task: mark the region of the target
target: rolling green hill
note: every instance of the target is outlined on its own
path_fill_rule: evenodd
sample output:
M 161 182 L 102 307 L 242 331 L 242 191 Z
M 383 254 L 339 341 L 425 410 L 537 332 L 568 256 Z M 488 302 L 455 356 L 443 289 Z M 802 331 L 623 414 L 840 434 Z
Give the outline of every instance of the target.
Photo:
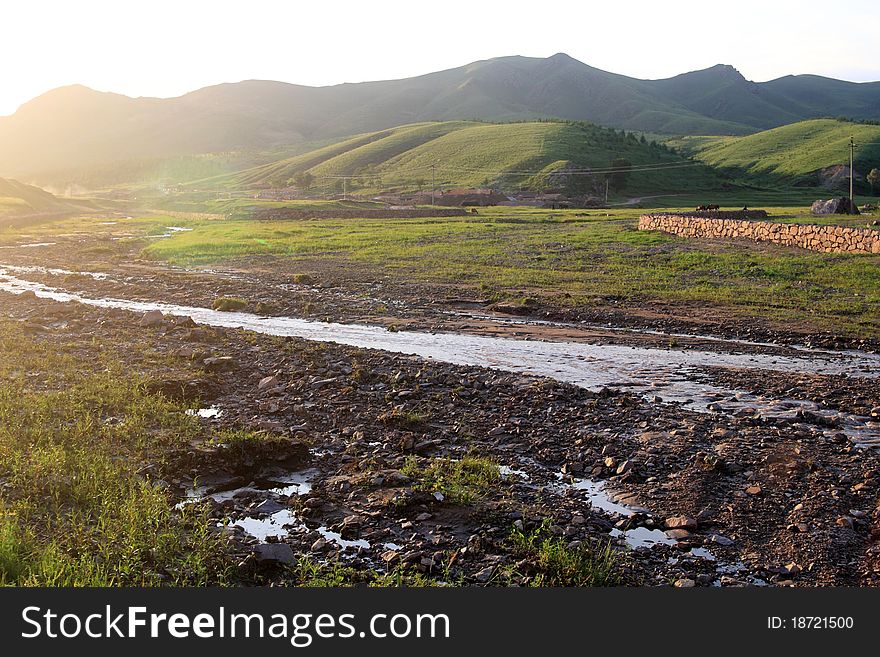
M 863 178 L 871 168 L 880 167 L 880 125 L 869 125 L 831 119 L 815 119 L 796 123 L 742 137 L 693 137 L 669 142 L 685 154 L 691 154 L 711 166 L 727 170 L 736 170 L 756 176 L 769 177 L 797 184 L 821 184 L 820 171 L 849 164 L 849 143 L 851 136 L 857 145 L 855 153 L 855 172 Z M 829 171 L 824 171 L 824 178 L 828 177 Z
M 16 218 L 38 215 L 71 212 L 86 207 L 85 203 L 76 203 L 57 198 L 52 194 L 38 187 L 28 185 L 12 179 L 0 178 L 0 223 Z
M 261 160 L 250 156 L 308 142 L 328 142 L 417 122 L 469 120 L 504 121 L 550 118 L 592 122 L 624 129 L 675 135 L 742 135 L 811 117 L 844 115 L 862 119 L 880 119 L 880 82 L 858 84 L 813 76 L 791 76 L 764 83 L 751 83 L 731 66 L 721 65 L 661 80 L 642 80 L 600 70 L 560 53 L 548 58 L 500 57 L 411 78 L 320 87 L 256 80 L 210 86 L 176 98 L 134 98 L 73 86 L 55 89 L 25 104 L 14 115 L 0 118 L 0 174 L 60 187 L 85 178 L 93 187 L 130 182 L 142 183 L 176 174 L 183 168 L 209 175 Z M 235 154 L 233 166 L 223 158 L 183 161 L 173 159 L 206 154 Z
M 697 189 L 719 188 L 723 182 L 710 168 L 682 158 L 663 146 L 638 139 L 633 135 L 589 124 L 568 122 L 532 122 L 495 124 L 467 121 L 412 124 L 359 136 L 304 154 L 233 174 L 196 181 L 188 186 L 193 189 L 239 189 L 289 186 L 297 174 L 307 172 L 314 176 L 314 187 L 323 190 L 340 188 L 339 176 L 352 176 L 347 182 L 349 191 L 397 188 L 411 190 L 430 186 L 433 172 L 438 187 L 479 186 L 491 185 L 510 190 L 519 188 L 540 189 L 561 187 L 576 193 L 599 193 L 603 190 L 607 171 L 620 158 L 634 166 L 624 182 L 616 180 L 611 191 L 619 194 L 660 192 L 681 186 Z M 582 172 L 586 169 L 596 171 L 595 175 L 571 175 L 572 169 Z

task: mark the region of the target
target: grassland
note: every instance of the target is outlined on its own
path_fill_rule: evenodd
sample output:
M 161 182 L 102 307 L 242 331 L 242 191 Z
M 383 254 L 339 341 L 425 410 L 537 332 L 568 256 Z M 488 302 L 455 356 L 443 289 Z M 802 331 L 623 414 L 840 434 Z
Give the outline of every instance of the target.
M 853 123 L 831 119 L 816 119 L 791 124 L 742 137 L 695 137 L 678 140 L 670 143 L 683 152 L 719 169 L 739 171 L 757 176 L 778 178 L 791 182 L 808 181 L 816 184 L 815 172 L 830 166 L 849 164 L 849 141 L 852 136 L 857 145 L 855 156 L 856 170 L 865 173 L 871 168 L 880 166 L 880 126 Z
M 688 165 L 667 170 L 652 170 L 630 175 L 626 185 L 612 190 L 616 193 L 649 193 L 685 186 L 696 190 L 718 188 L 722 182 L 709 168 L 686 160 L 665 148 L 613 130 L 589 124 L 565 122 L 532 122 L 497 124 L 463 121 L 449 121 L 414 124 L 353 137 L 297 156 L 232 174 L 192 182 L 190 188 L 237 189 L 264 186 L 281 187 L 291 184 L 297 174 L 307 172 L 316 177 L 315 188 L 336 190 L 342 183 L 335 176 L 351 176 L 349 190 L 377 191 L 390 188 L 417 189 L 430 183 L 433 165 L 436 184 L 440 187 L 498 185 L 505 189 L 558 187 L 560 183 L 547 177 L 553 171 L 567 166 L 605 170 L 619 157 L 635 165 Z M 587 188 L 604 186 L 605 174 L 596 174 L 595 180 L 583 177 L 575 178 L 570 184 Z
M 197 506 L 174 513 L 170 496 L 160 482 L 168 453 L 185 446 L 199 434 L 198 423 L 178 405 L 147 391 L 143 377 L 132 373 L 113 351 L 91 344 L 93 359 L 85 361 L 73 352 L 39 340 L 23 332 L 21 324 L 0 319 L 0 343 L 4 354 L 16 354 L 0 361 L 0 515 L 0 584 L 68 586 L 151 585 L 165 584 L 198 585 L 226 583 L 229 564 L 222 545 Z
M 621 299 L 633 305 L 654 302 L 718 305 L 744 315 L 786 322 L 809 321 L 819 326 L 857 335 L 876 335 L 880 327 L 880 258 L 873 256 L 823 254 L 769 245 L 690 240 L 635 229 L 640 209 L 588 212 L 493 208 L 473 216 L 436 219 L 324 220 L 264 222 L 238 221 L 194 224 L 195 230 L 147 246 L 144 255 L 180 265 L 205 265 L 253 256 L 270 256 L 297 261 L 302 271 L 332 263 L 356 262 L 405 280 L 469 286 L 496 300 L 532 297 L 569 307 L 593 305 L 608 299 Z M 801 208 L 776 208 L 773 216 L 788 221 L 813 221 Z

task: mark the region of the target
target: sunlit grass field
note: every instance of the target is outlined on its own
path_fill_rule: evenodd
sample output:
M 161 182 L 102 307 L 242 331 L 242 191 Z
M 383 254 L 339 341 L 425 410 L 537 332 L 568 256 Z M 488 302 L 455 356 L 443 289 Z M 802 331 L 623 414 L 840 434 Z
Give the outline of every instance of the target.
M 270 256 L 293 259 L 305 263 L 331 259 L 356 261 L 409 279 L 466 285 L 480 288 L 489 298 L 510 299 L 526 296 L 547 299 L 566 306 L 578 306 L 616 297 L 635 303 L 655 300 L 723 305 L 751 315 L 776 319 L 810 320 L 827 327 L 858 334 L 875 334 L 880 328 L 880 256 L 824 254 L 771 245 L 685 239 L 656 232 L 638 232 L 636 219 L 645 210 L 555 211 L 532 209 L 490 208 L 474 216 L 434 219 L 321 220 L 265 222 L 241 221 L 197 224 L 193 231 L 155 242 L 145 249 L 146 256 L 185 266 L 205 265 L 251 256 Z M 772 217 L 786 221 L 815 221 L 801 208 L 775 208 Z
M 342 267 L 349 263 L 404 280 L 430 282 L 473 289 L 475 295 L 496 300 L 514 300 L 530 297 L 562 307 L 584 307 L 611 301 L 637 305 L 655 302 L 723 307 L 746 316 L 783 321 L 808 321 L 822 329 L 870 337 L 880 332 L 880 256 L 825 254 L 767 244 L 686 239 L 655 232 L 637 231 L 638 215 L 652 210 L 634 208 L 556 211 L 532 208 L 480 208 L 478 214 L 459 217 L 404 219 L 321 219 L 270 221 L 236 220 L 186 220 L 158 215 L 121 220 L 109 227 L 101 220 L 82 218 L 43 224 L 29 228 L 30 239 L 42 242 L 60 234 L 89 236 L 125 232 L 138 242 L 143 257 L 182 266 L 204 266 L 256 257 L 273 257 L 296 262 L 303 272 L 313 263 L 316 271 L 329 264 Z M 878 215 L 844 219 L 811 217 L 803 206 L 770 208 L 771 220 L 865 225 Z M 163 239 L 147 238 L 165 233 L 167 225 L 192 228 Z M 0 244 L 20 239 L 12 232 L 0 230 Z
M 0 319 L 0 345 L 2 352 L 16 357 L 0 359 L 0 562 L 0 585 L 80 586 L 199 585 L 226 583 L 229 560 L 216 533 L 211 531 L 206 513 L 196 505 L 174 513 L 170 494 L 160 481 L 168 453 L 187 446 L 200 430 L 197 421 L 184 413 L 184 408 L 146 390 L 142 376 L 134 376 L 112 351 L 95 346 L 89 368 L 71 352 L 23 333 L 20 323 Z

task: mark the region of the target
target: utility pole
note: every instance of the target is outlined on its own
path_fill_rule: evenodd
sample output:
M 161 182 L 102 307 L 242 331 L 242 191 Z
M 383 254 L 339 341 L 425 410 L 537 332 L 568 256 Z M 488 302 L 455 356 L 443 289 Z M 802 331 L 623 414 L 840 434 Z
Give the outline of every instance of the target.
M 606 177 L 605 190 L 605 204 L 607 207 L 608 203 L 609 183 L 609 181 Z
M 853 183 L 854 177 L 853 169 L 854 163 L 854 149 L 855 145 L 852 137 L 851 136 L 850 143 L 850 187 L 849 192 L 850 206 L 847 213 L 853 213 L 854 203 L 853 189 L 854 185 Z
M 432 186 L 431 205 L 434 206 L 435 204 L 435 164 L 432 163 L 431 167 L 432 171 Z

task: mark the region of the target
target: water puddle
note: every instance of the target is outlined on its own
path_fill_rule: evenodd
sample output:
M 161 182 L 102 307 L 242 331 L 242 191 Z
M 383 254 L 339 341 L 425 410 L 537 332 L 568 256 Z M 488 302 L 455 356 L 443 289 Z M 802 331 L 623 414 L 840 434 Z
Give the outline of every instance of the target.
M 215 406 L 211 406 L 211 407 L 199 409 L 190 409 L 186 411 L 186 415 L 201 417 L 199 418 L 209 419 L 218 418 L 222 415 L 223 411 Z
M 160 234 L 147 236 L 147 239 L 162 239 L 169 238 L 176 233 L 183 232 L 189 232 L 193 230 L 193 228 L 189 228 L 172 226 L 165 227 L 165 232 Z
M 235 521 L 233 525 L 241 528 L 248 534 L 262 542 L 266 542 L 269 537 L 277 537 L 282 538 L 289 533 L 289 527 L 300 525 L 300 521 L 295 516 L 292 511 L 286 510 L 281 510 L 264 518 L 254 517 L 246 517 Z
M 880 377 L 880 355 L 858 352 L 836 352 L 805 349 L 798 355 L 737 354 L 700 350 L 685 350 L 567 342 L 523 341 L 509 338 L 409 331 L 389 332 L 384 327 L 312 321 L 289 317 L 263 317 L 247 313 L 215 311 L 205 308 L 107 298 L 96 299 L 70 293 L 17 277 L 12 268 L 0 264 L 0 290 L 16 293 L 32 291 L 39 297 L 63 301 L 75 301 L 94 306 L 144 312 L 156 309 L 173 316 L 189 316 L 198 323 L 220 327 L 241 328 L 271 335 L 289 336 L 411 355 L 461 365 L 476 366 L 547 377 L 593 390 L 612 387 L 652 396 L 662 390 L 663 401 L 679 402 L 695 411 L 732 413 L 752 409 L 756 415 L 784 413 L 794 417 L 798 411 L 815 409 L 815 404 L 796 400 L 780 400 L 798 406 L 781 409 L 774 405 L 778 400 L 767 400 L 700 381 L 703 368 L 714 367 L 769 370 L 777 372 L 812 373 L 868 378 Z M 837 413 L 834 431 L 846 433 L 856 443 L 880 445 L 880 422 Z
M 526 481 L 530 481 L 530 476 L 524 470 L 511 468 L 510 466 L 502 465 L 499 468 L 499 473 L 502 477 L 509 478 L 517 478 Z
M 665 532 L 659 529 L 652 529 L 645 527 L 637 527 L 624 530 L 612 529 L 610 533 L 611 537 L 622 537 L 630 549 L 651 548 L 657 545 L 675 545 L 676 541 L 668 537 Z
M 59 276 L 78 275 L 85 276 L 98 280 L 104 280 L 108 279 L 108 274 L 101 272 L 75 271 L 57 268 L 51 268 L 39 266 L 21 266 L 3 265 L 2 268 L 8 271 L 21 274 L 33 273 L 44 274 Z
M 33 248 L 49 246 L 53 246 L 57 244 L 56 242 L 39 242 L 37 243 L 30 243 L 10 245 L 6 245 L 0 246 L 0 249 L 10 249 L 29 248 Z
M 605 491 L 605 483 L 587 479 L 574 479 L 569 483 L 563 483 L 561 487 L 584 492 L 584 496 L 590 504 L 591 508 L 599 509 L 613 515 L 617 515 L 625 517 L 630 517 L 637 512 L 646 512 L 646 510 L 617 503 L 613 500 L 611 495 Z M 557 473 L 557 478 L 562 479 L 561 473 Z

